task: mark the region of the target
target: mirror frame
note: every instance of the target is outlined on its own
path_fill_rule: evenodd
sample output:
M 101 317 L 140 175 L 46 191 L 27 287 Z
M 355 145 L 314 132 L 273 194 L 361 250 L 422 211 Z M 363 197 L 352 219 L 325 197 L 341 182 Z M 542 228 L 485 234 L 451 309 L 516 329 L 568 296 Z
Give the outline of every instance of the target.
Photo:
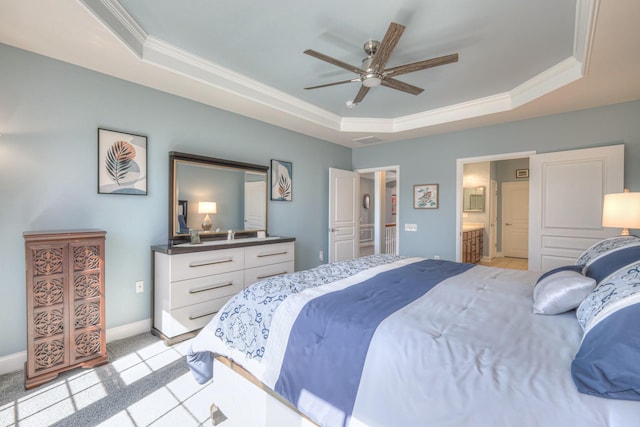
M 485 212 L 486 195 L 485 186 L 479 186 L 477 187 L 467 187 L 463 188 L 463 212 Z M 478 194 L 472 194 L 471 191 L 475 192 L 480 190 L 482 194 L 482 206 L 479 208 L 471 208 L 471 202 L 467 203 L 466 197 L 469 196 L 470 197 Z M 467 205 L 470 208 L 466 208 Z
M 190 240 L 190 235 L 177 234 L 175 227 L 177 223 L 177 211 L 176 207 L 179 202 L 176 190 L 177 177 L 176 175 L 178 162 L 182 162 L 195 164 L 199 166 L 208 166 L 247 172 L 261 173 L 265 173 L 265 194 L 268 194 L 268 175 L 269 167 L 265 166 L 222 159 L 192 154 L 170 151 L 169 156 L 169 219 L 168 230 L 170 242 L 182 242 Z M 208 240 L 226 238 L 227 230 L 223 232 L 200 233 L 201 239 Z M 234 230 L 237 237 L 250 237 L 256 235 L 258 230 Z M 268 197 L 265 197 L 265 232 L 267 231 L 268 217 Z

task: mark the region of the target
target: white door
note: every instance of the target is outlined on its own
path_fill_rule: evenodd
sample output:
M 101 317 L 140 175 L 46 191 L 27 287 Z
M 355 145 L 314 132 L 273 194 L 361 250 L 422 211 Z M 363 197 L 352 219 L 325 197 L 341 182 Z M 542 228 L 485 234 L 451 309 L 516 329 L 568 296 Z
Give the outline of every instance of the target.
M 559 266 L 573 264 L 582 251 L 599 240 L 617 234 L 619 230 L 601 227 L 603 195 L 623 191 L 624 173 L 624 145 L 610 146 L 535 155 L 530 157 L 530 196 L 531 216 L 530 221 L 529 270 L 546 271 Z
M 244 226 L 245 230 L 266 230 L 266 205 L 265 203 L 267 190 L 265 181 L 255 181 L 253 182 L 245 182 L 244 219 Z
M 528 242 L 529 212 L 529 183 L 525 181 L 521 182 L 504 182 L 502 185 L 502 254 L 507 257 L 528 258 Z
M 358 209 L 356 201 L 359 193 L 359 175 L 355 172 L 331 168 L 329 168 L 329 262 L 339 261 L 354 258 L 358 256 L 357 248 L 359 243 L 358 234 Z
M 498 190 L 498 186 L 497 181 L 491 179 L 490 186 L 490 218 L 489 241 L 489 258 L 494 259 L 497 255 L 497 230 L 498 226 L 497 222 Z

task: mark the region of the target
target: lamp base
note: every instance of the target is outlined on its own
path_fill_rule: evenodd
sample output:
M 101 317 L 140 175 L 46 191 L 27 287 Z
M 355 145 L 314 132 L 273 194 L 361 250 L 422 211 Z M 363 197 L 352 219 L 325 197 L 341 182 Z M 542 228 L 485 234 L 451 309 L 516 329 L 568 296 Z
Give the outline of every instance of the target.
M 210 218 L 208 214 L 207 213 L 203 221 L 202 226 L 203 231 L 208 232 L 211 230 L 212 226 L 212 224 Z

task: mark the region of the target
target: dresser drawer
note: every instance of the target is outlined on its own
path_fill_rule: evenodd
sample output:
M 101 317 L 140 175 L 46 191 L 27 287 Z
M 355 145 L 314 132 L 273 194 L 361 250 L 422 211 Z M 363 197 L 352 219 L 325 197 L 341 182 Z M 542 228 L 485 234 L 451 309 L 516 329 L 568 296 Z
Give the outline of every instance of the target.
M 287 262 L 274 264 L 252 268 L 245 270 L 244 275 L 245 287 L 260 280 L 266 279 L 266 278 L 280 275 L 294 272 L 294 261 Z
M 174 282 L 171 283 L 171 301 L 170 308 L 174 309 L 217 298 L 230 297 L 243 289 L 244 283 L 244 274 L 242 270 L 204 277 Z
M 172 255 L 170 258 L 171 265 L 170 282 L 189 279 L 240 270 L 244 268 L 244 248 L 238 248 L 236 249 L 199 252 L 193 253 Z
M 225 297 L 212 300 L 173 310 L 164 314 L 170 317 L 170 319 L 165 319 L 164 323 L 166 326 L 163 332 L 167 336 L 172 337 L 203 328 L 220 309 L 222 308 L 229 298 Z
M 245 268 L 251 268 L 284 262 L 293 261 L 294 259 L 294 242 L 288 242 L 286 243 L 282 243 L 266 245 L 253 246 L 245 248 Z

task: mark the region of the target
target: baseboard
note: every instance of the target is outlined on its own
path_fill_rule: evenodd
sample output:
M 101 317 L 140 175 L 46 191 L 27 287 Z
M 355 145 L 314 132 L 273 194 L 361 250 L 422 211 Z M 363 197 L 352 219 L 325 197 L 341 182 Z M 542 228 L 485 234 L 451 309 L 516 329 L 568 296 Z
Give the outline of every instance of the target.
M 151 331 L 151 318 L 108 329 L 106 332 L 106 338 L 107 342 L 110 342 L 126 338 Z M 24 369 L 24 365 L 26 361 L 27 355 L 26 351 L 20 352 L 0 357 L 0 375 L 18 371 Z
M 147 332 L 151 330 L 151 318 L 136 322 L 112 328 L 107 329 L 106 334 L 106 339 L 107 343 L 118 340 L 130 337 Z
M 24 365 L 26 361 L 27 354 L 25 350 L 21 352 L 12 354 L 0 357 L 0 375 L 18 371 L 24 369 Z

